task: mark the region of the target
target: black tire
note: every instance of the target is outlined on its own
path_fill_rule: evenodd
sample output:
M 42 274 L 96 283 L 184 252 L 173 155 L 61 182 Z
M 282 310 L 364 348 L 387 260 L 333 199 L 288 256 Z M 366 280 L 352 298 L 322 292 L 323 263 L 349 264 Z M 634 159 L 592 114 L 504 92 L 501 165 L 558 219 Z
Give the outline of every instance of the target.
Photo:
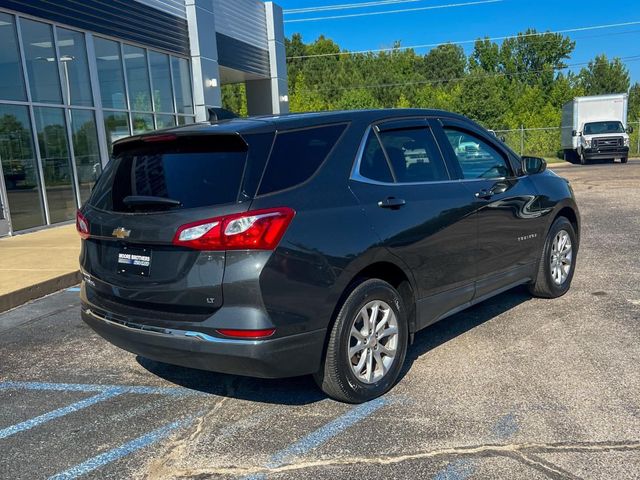
M 588 160 L 587 160 L 585 155 L 583 152 L 579 154 L 579 158 L 581 166 L 582 165 L 586 165 L 588 164 Z
M 564 152 L 564 160 L 572 164 L 578 163 L 577 162 L 577 156 L 575 150 L 565 149 Z
M 625 164 L 628 163 L 628 157 L 622 157 L 621 159 L 621 163 Z
M 563 217 L 559 217 L 553 223 L 549 231 L 542 250 L 541 258 L 539 262 L 537 275 L 535 280 L 529 287 L 530 293 L 536 297 L 547 298 L 556 298 L 565 294 L 569 289 L 574 275 L 579 244 L 573 226 L 567 218 Z M 559 285 L 553 280 L 551 272 L 551 266 L 552 244 L 556 236 L 562 230 L 566 231 L 569 235 L 572 247 L 572 262 L 566 279 L 563 283 Z
M 404 363 L 408 342 L 408 331 L 407 312 L 401 296 L 390 284 L 378 279 L 371 279 L 363 282 L 354 287 L 341 306 L 331 330 L 323 363 L 319 372 L 314 375 L 314 379 L 320 388 L 328 395 L 336 400 L 351 403 L 360 403 L 368 401 L 382 395 L 391 389 L 396 382 Z M 351 330 L 352 324 L 361 310 L 369 303 L 376 300 L 384 301 L 395 314 L 398 328 L 396 354 L 387 372 L 378 380 L 373 383 L 366 383 L 360 380 L 353 371 L 348 353 L 351 340 Z

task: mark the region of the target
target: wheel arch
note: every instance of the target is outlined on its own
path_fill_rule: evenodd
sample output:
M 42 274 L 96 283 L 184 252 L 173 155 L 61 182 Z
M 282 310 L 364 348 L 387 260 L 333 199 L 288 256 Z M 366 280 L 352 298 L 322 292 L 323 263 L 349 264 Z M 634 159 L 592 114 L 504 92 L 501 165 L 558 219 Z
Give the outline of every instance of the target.
M 416 309 L 416 294 L 415 285 L 411 274 L 397 263 L 387 257 L 383 259 L 378 259 L 365 265 L 361 265 L 346 277 L 342 291 L 332 313 L 326 332 L 322 356 L 323 358 L 326 354 L 328 342 L 339 311 L 348 296 L 356 286 L 365 281 L 371 279 L 379 279 L 385 281 L 394 287 L 400 295 L 407 311 L 409 334 L 410 342 L 417 328 Z

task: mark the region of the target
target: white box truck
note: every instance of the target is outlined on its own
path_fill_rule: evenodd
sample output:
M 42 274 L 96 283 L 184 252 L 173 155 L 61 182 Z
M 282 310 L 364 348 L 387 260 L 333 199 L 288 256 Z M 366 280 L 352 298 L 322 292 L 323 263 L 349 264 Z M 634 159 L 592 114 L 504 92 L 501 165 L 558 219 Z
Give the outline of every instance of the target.
M 629 133 L 633 133 L 632 127 L 627 128 L 628 94 L 600 95 L 599 96 L 577 97 L 563 106 L 562 117 L 561 142 L 565 160 L 573 163 L 579 160 L 582 165 L 597 159 L 619 159 L 626 164 L 629 153 Z

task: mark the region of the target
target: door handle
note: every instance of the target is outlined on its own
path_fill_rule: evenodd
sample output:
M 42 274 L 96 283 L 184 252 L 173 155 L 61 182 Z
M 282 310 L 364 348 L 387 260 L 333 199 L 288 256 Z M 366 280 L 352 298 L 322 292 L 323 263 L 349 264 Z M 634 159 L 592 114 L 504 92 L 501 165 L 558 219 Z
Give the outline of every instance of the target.
M 393 197 L 387 197 L 387 198 L 383 200 L 378 202 L 378 206 L 381 208 L 397 209 L 402 207 L 406 205 L 406 201 L 403 199 L 401 199 Z
M 483 189 L 476 193 L 474 197 L 484 199 L 489 199 L 495 195 L 501 194 L 507 191 L 508 188 L 507 185 L 501 183 L 495 185 L 490 189 Z
M 494 192 L 490 190 L 484 189 L 483 189 L 476 193 L 475 192 L 475 197 L 481 199 L 490 199 L 494 194 Z

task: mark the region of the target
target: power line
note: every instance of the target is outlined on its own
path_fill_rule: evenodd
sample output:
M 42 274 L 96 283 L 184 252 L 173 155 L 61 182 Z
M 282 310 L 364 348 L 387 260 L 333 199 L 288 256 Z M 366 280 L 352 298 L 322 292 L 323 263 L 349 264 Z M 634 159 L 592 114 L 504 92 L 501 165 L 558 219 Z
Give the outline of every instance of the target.
M 300 19 L 284 20 L 284 23 L 295 23 L 317 21 L 339 19 L 378 15 L 385 15 L 390 14 L 410 12 L 431 10 L 469 6 L 497 3 L 503 2 L 505 0 L 478 0 L 473 2 L 456 3 L 441 5 L 435 5 L 431 6 L 382 11 L 361 13 L 348 14 L 319 17 L 304 18 Z
M 312 90 L 318 91 L 331 90 L 335 91 L 354 90 L 360 90 L 408 86 L 427 85 L 460 81 L 464 80 L 469 77 L 459 77 L 455 78 L 434 80 L 428 80 L 408 82 L 403 82 L 376 84 L 336 87 L 327 86 L 323 88 L 316 88 Z M 549 72 L 547 69 L 539 69 L 537 70 L 529 70 L 524 72 L 502 73 L 486 73 L 475 78 L 481 79 L 488 78 L 498 78 L 503 77 L 508 78 Z M 575 67 L 587 65 L 592 62 L 580 62 L 564 65 L 566 66 L 558 66 L 551 68 L 554 72 L 566 70 Z M 630 62 L 640 61 L 640 54 L 618 58 L 623 61 Z
M 376 1 L 369 1 L 356 3 L 327 5 L 323 6 L 309 7 L 282 10 L 284 14 L 295 14 L 340 10 L 365 8 L 398 4 L 421 2 L 425 0 L 378 0 Z
M 640 25 L 640 21 L 632 21 L 623 23 L 605 24 L 552 31 L 540 32 L 506 36 L 490 37 L 479 38 L 472 40 L 453 41 L 447 42 L 385 48 L 355 51 L 340 51 L 342 52 L 291 56 L 286 58 L 289 60 L 294 59 L 317 58 L 321 57 L 340 56 L 359 54 L 388 52 L 389 51 L 399 51 L 411 49 L 433 48 L 447 44 L 459 45 L 470 44 L 474 43 L 478 40 L 496 41 L 521 38 L 540 36 L 548 34 L 558 34 L 614 28 L 637 25 Z

